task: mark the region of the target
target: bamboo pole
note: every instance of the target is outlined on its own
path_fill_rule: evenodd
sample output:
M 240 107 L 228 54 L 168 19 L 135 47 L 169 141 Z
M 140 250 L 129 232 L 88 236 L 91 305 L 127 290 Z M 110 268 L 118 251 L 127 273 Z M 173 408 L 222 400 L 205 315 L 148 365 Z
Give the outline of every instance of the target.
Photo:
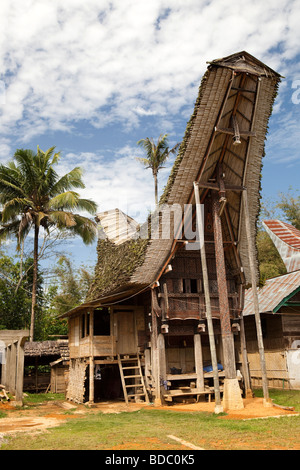
M 257 284 L 255 263 L 254 250 L 254 241 L 251 236 L 250 219 L 249 208 L 248 203 L 247 190 L 243 190 L 243 206 L 244 210 L 245 226 L 247 238 L 248 246 L 248 253 L 249 263 L 251 275 L 251 280 L 253 296 L 253 305 L 255 316 L 256 327 L 259 352 L 261 369 L 262 377 L 262 385 L 263 389 L 264 401 L 265 406 L 269 406 L 270 402 L 268 384 L 266 365 L 262 331 L 260 315 L 259 308 L 259 303 L 257 289 Z
M 212 362 L 215 397 L 215 413 L 219 413 L 223 412 L 223 408 L 221 402 L 220 390 L 219 381 L 217 359 L 213 326 L 211 310 L 211 306 L 210 297 L 208 275 L 204 239 L 204 227 L 202 218 L 199 191 L 198 184 L 194 181 L 194 187 L 196 206 L 196 213 L 199 237 L 200 245 L 200 250 L 203 280 L 205 298 L 206 310 L 206 315 L 208 328 L 210 348 Z

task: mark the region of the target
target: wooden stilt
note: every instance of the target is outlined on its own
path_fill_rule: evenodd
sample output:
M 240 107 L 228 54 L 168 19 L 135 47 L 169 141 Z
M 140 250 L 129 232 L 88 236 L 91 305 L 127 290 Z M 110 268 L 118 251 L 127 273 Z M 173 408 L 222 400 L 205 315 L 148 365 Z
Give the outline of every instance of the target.
M 204 226 L 202 218 L 199 191 L 198 184 L 194 181 L 194 189 L 196 205 L 196 213 L 200 246 L 201 263 L 202 267 L 203 280 L 205 299 L 206 315 L 208 328 L 210 348 L 213 371 L 213 375 L 215 396 L 215 413 L 219 413 L 223 412 L 223 408 L 221 402 L 220 390 L 219 381 L 217 359 L 213 326 L 211 310 L 211 306 L 210 297 L 208 275 L 204 239 Z
M 89 369 L 89 403 L 94 403 L 94 328 L 93 330 L 94 324 L 94 314 L 92 311 L 89 316 L 89 340 L 90 348 Z
M 244 407 L 236 372 L 234 339 L 231 327 L 226 271 L 221 220 L 221 204 L 220 204 L 218 195 L 215 191 L 212 195 L 212 205 L 214 241 L 216 260 L 217 280 L 218 288 L 219 304 L 221 331 L 225 370 L 225 376 L 223 398 L 223 403 L 224 409 L 243 409 Z M 225 198 L 222 205 L 227 202 Z M 220 188 L 221 186 L 221 178 L 220 180 Z
M 156 300 L 156 294 L 153 288 L 151 291 L 151 312 L 152 318 L 151 341 L 151 359 L 152 373 L 155 389 L 155 402 L 156 406 L 161 404 L 160 382 L 159 373 L 159 363 L 158 342 L 157 319 L 157 315 L 155 310 Z
M 220 214 L 220 205 L 218 196 L 215 191 L 212 195 L 213 202 L 212 205 L 214 240 L 216 259 L 217 277 L 219 300 L 220 319 L 225 369 L 226 378 L 232 379 L 236 378 L 236 370 L 233 334 L 231 330 L 230 315 L 228 296 L 227 282 L 226 273 L 224 252 L 222 230 Z
M 243 190 L 243 204 L 245 224 L 248 246 L 248 253 L 249 263 L 251 275 L 252 291 L 253 295 L 253 305 L 255 317 L 259 354 L 260 358 L 261 371 L 262 375 L 262 383 L 264 399 L 264 402 L 267 407 L 270 404 L 267 375 L 263 339 L 260 316 L 259 307 L 259 303 L 257 289 L 257 280 L 255 264 L 254 247 L 254 241 L 251 235 L 250 219 L 248 201 L 247 190 Z
M 194 345 L 195 367 L 195 371 L 197 376 L 196 383 L 196 387 L 202 391 L 204 391 L 204 380 L 203 361 L 202 352 L 201 339 L 201 335 L 197 333 L 197 334 L 194 335 Z

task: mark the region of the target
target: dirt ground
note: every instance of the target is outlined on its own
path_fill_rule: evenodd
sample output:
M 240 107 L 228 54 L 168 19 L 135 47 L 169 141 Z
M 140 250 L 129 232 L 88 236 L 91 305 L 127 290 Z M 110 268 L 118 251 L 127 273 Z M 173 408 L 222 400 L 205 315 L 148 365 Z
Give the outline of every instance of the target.
M 19 432 L 39 432 L 58 425 L 70 419 L 76 418 L 80 414 L 84 414 L 88 411 L 85 405 L 77 405 L 67 402 L 54 402 L 45 403 L 31 409 L 21 408 L 16 410 L 12 403 L 0 404 L 0 412 L 4 411 L 8 417 L 0 418 L 0 445 L 5 436 Z M 188 404 L 175 404 L 171 406 L 150 406 L 147 404 L 132 403 L 127 405 L 123 402 L 106 402 L 93 405 L 93 409 L 105 413 L 133 412 L 143 408 L 181 412 L 189 412 L 200 411 L 214 413 L 214 402 L 209 403 L 203 402 Z M 244 399 L 244 409 L 240 410 L 232 410 L 226 411 L 227 414 L 219 417 L 219 419 L 231 419 L 242 420 L 272 417 L 278 417 L 298 414 L 291 410 L 286 410 L 275 406 L 265 407 L 262 398 Z M 72 414 L 66 414 L 66 411 L 72 411 Z

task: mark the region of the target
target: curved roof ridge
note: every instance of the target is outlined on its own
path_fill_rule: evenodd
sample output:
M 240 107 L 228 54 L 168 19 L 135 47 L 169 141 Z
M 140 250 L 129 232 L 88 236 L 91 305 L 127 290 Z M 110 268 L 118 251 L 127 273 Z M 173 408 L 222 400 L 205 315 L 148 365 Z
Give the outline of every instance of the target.
M 288 272 L 296 271 L 300 269 L 300 232 L 297 228 L 290 224 L 277 219 L 273 219 L 269 220 L 264 220 L 263 225 L 278 251 L 286 267 Z

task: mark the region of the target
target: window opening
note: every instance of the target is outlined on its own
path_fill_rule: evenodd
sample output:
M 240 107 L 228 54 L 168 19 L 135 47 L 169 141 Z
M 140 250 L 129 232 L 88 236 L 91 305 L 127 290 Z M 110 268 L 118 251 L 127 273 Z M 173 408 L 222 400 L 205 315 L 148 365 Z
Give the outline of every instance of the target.
M 95 309 L 94 312 L 94 336 L 110 336 L 110 316 L 109 309 L 107 308 L 104 308 L 100 309 Z
M 84 338 L 85 336 L 85 315 L 84 313 L 81 317 L 81 338 Z

